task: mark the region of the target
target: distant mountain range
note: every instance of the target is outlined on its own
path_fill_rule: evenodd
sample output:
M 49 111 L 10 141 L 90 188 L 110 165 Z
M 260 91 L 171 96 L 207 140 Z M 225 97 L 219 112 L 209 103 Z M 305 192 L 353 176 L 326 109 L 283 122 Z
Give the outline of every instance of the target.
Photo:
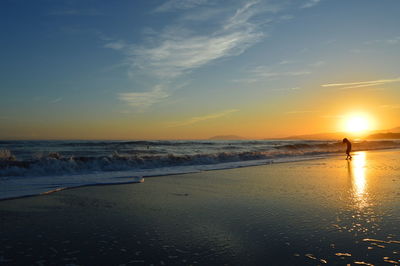
M 352 138 L 351 134 L 344 132 L 331 132 L 329 133 L 320 133 L 314 134 L 298 135 L 294 135 L 286 137 L 276 138 L 265 138 L 268 139 L 292 139 L 299 140 L 303 139 L 312 140 L 328 140 L 326 139 L 335 140 L 340 140 L 344 138 L 344 137 L 348 137 Z M 371 131 L 366 133 L 361 136 L 358 136 L 358 138 L 367 139 L 400 139 L 400 127 L 390 129 L 386 130 L 381 130 Z M 211 140 L 245 140 L 246 138 L 240 136 L 234 135 L 221 135 L 208 138 Z
M 390 129 L 386 130 L 378 130 L 367 132 L 360 136 L 356 136 L 363 139 L 400 139 L 400 127 Z M 351 134 L 344 132 L 332 132 L 330 133 L 320 133 L 316 134 L 300 135 L 296 135 L 283 138 L 281 139 L 309 139 L 313 140 L 326 139 L 339 140 L 345 137 L 352 137 Z
M 344 132 L 333 132 L 329 133 L 320 133 L 316 134 L 300 135 L 289 136 L 281 139 L 309 139 L 313 140 L 326 139 L 339 140 L 345 137 L 352 137 L 351 134 Z M 390 129 L 386 130 L 377 130 L 368 132 L 358 137 L 364 139 L 400 139 L 400 127 Z
M 373 134 L 368 136 L 367 138 L 370 139 L 400 139 L 400 133 L 376 133 L 378 134 Z
M 383 133 L 400 133 L 400 127 L 395 127 L 397 128 L 394 128 L 386 130 L 381 130 L 378 132 Z

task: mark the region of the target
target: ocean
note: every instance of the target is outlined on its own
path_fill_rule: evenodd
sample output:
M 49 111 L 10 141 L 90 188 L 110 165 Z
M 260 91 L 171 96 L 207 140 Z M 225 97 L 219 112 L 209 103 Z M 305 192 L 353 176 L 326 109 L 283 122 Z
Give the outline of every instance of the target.
M 197 172 L 201 171 L 233 168 L 266 164 L 322 158 L 344 152 L 346 148 L 341 142 L 329 140 L 236 140 L 232 141 L 210 140 L 192 140 L 126 141 L 54 141 L 0 141 L 0 199 L 4 199 L 41 194 L 68 188 L 90 185 L 142 182 L 144 177 Z M 378 141 L 362 141 L 353 143 L 353 151 L 366 150 L 400 148 L 400 141 L 380 140 Z

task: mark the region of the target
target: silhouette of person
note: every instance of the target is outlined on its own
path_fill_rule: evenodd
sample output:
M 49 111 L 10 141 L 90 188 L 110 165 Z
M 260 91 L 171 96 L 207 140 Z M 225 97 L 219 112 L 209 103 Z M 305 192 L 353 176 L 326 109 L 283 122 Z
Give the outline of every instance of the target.
M 347 144 L 346 155 L 347 155 L 346 160 L 350 159 L 351 161 L 352 157 L 350 154 L 350 153 L 352 149 L 352 145 L 350 141 L 346 138 L 345 138 L 342 140 L 344 141 L 342 142 Z

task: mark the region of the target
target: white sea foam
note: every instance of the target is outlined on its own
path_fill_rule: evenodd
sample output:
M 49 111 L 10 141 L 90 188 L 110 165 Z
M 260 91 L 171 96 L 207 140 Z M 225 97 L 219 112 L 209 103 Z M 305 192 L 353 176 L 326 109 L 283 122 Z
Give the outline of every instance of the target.
M 143 177 L 197 172 L 208 170 L 225 169 L 274 163 L 321 158 L 344 151 L 343 143 L 331 141 L 132 141 L 128 142 L 114 141 L 89 141 L 73 142 L 69 141 L 47 142 L 26 141 L 22 142 L 8 142 L 2 141 L 0 145 L 0 199 L 39 194 L 62 189 L 90 185 L 138 182 Z M 354 150 L 364 150 L 390 148 L 400 148 L 399 142 L 389 141 L 375 141 L 354 143 Z
M 277 163 L 289 162 L 324 158 L 324 156 L 300 156 L 294 157 L 279 158 L 274 160 L 253 160 L 215 164 L 187 166 L 163 167 L 151 169 L 146 169 L 123 171 L 100 172 L 88 174 L 62 175 L 56 176 L 36 176 L 4 177 L 0 180 L 1 185 L 0 190 L 0 199 L 6 199 L 43 194 L 48 194 L 70 188 L 95 185 L 117 184 L 138 183 L 144 182 L 144 177 L 161 176 L 179 174 L 195 173 L 203 171 L 229 169 Z

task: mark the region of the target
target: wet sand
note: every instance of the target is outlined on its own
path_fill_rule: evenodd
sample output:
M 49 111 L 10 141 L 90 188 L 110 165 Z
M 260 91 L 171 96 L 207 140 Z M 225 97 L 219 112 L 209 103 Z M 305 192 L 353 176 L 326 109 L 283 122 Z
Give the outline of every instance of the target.
M 326 159 L 179 175 L 148 178 L 141 184 L 100 186 L 73 189 L 42 196 L 0 201 L 0 265 L 192 265 L 288 265 L 345 264 L 384 265 L 398 263 L 400 258 L 400 160 L 399 151 L 356 152 L 351 162 L 344 160 L 345 155 Z

